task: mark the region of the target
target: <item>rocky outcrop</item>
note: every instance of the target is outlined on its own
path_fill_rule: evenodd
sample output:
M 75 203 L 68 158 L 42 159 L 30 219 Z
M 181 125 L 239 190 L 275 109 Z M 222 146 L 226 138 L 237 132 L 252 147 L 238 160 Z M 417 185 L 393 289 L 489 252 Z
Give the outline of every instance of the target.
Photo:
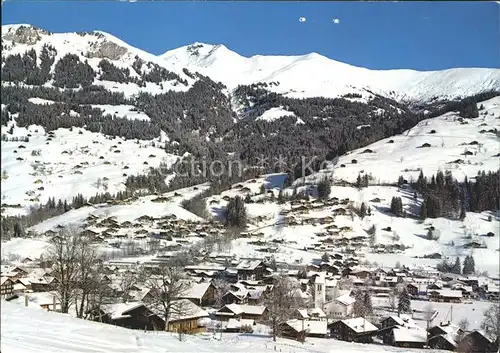
M 89 51 L 84 55 L 88 58 L 99 58 L 113 60 L 119 60 L 123 55 L 127 53 L 127 49 L 115 43 L 106 40 L 92 43 Z
M 50 34 L 47 31 L 30 26 L 19 26 L 18 28 L 12 29 L 8 32 L 2 34 L 2 39 L 9 40 L 15 43 L 19 43 L 23 44 L 32 45 L 36 44 L 41 38 L 41 34 Z

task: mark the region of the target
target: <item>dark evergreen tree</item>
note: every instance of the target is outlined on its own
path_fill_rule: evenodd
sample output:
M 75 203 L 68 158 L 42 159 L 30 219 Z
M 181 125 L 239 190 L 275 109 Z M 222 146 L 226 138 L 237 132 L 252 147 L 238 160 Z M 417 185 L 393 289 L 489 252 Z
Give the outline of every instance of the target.
M 391 212 L 392 213 L 398 217 L 402 217 L 403 215 L 403 206 L 401 197 L 393 197 L 391 200 L 391 204 L 390 208 Z
M 411 307 L 411 300 L 410 295 L 406 287 L 404 287 L 402 291 L 400 293 L 398 299 L 398 313 L 399 315 L 405 313 L 410 313 L 412 312 Z
M 365 203 L 363 202 L 360 207 L 360 217 L 363 218 L 366 216 L 367 212 L 367 208 Z
M 227 206 L 226 213 L 226 222 L 228 226 L 233 227 L 237 227 L 241 228 L 246 225 L 247 217 L 245 204 L 242 198 L 238 195 L 233 198 L 231 198 Z
M 457 274 L 461 274 L 462 272 L 461 262 L 459 257 L 457 257 L 454 264 L 452 268 L 452 273 Z
M 325 177 L 319 182 L 317 187 L 318 197 L 322 199 L 326 199 L 330 197 L 329 196 L 331 191 L 331 183 L 329 179 Z
M 420 218 L 421 220 L 425 220 L 426 219 L 428 214 L 427 211 L 427 205 L 425 200 L 421 203 L 420 212 Z

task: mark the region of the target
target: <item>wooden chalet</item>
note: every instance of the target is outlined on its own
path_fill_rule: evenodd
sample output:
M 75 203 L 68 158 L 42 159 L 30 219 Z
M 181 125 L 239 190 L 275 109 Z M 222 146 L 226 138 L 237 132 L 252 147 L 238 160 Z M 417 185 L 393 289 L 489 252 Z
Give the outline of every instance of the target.
M 418 327 L 403 327 L 399 326 L 392 329 L 390 337 L 390 341 L 392 345 L 397 347 L 412 348 L 424 348 L 427 342 L 427 333 L 425 330 Z
M 458 344 L 453 336 L 448 334 L 441 334 L 430 337 L 427 344 L 431 349 L 436 349 L 443 350 L 456 351 L 458 347 Z
M 206 331 L 206 326 L 202 325 L 202 320 L 208 318 L 209 316 L 208 312 L 207 312 L 187 299 L 183 299 L 177 304 L 184 309 L 182 314 L 173 313 L 168 321 L 167 331 L 174 332 L 181 332 L 191 334 L 201 333 Z
M 262 280 L 266 272 L 266 267 L 262 260 L 255 260 L 251 261 L 247 260 L 243 260 L 243 261 L 239 263 L 237 267 L 236 266 L 238 280 Z
M 251 319 L 259 321 L 267 319 L 268 309 L 264 306 L 244 305 L 232 304 L 226 305 L 215 313 L 216 318 L 220 321 L 226 321 L 231 318 L 244 319 Z
M 193 283 L 184 295 L 180 296 L 181 299 L 187 299 L 191 300 L 195 304 L 201 306 L 212 306 L 215 302 L 215 292 L 216 288 L 212 282 L 206 282 L 202 283 Z
M 0 282 L 0 296 L 2 297 L 10 295 L 13 293 L 14 285 L 14 281 L 7 277 L 1 277 Z
M 493 353 L 498 352 L 499 348 L 499 344 L 498 339 L 494 341 L 487 337 L 483 331 L 476 331 L 471 332 L 462 338 L 458 346 L 458 352 L 477 353 Z
M 462 291 L 458 290 L 450 290 L 444 289 L 442 290 L 431 290 L 428 292 L 429 300 L 439 302 L 455 303 L 459 303 L 462 302 L 463 294 L 462 296 Z
M 156 314 L 142 303 L 138 302 L 131 302 L 129 303 L 121 303 L 108 305 L 94 309 L 88 312 L 91 318 L 91 320 L 115 325 L 131 329 L 150 330 L 165 330 L 165 322 L 160 316 Z
M 330 331 L 331 337 L 341 340 L 351 342 L 355 342 L 368 343 L 372 342 L 372 338 L 377 332 L 378 328 L 370 322 L 364 318 L 358 317 L 359 318 L 354 318 L 336 321 L 328 325 Z
M 309 337 L 326 338 L 328 331 L 327 321 L 314 320 L 298 319 L 292 319 L 281 325 L 280 330 L 284 336 L 298 340 L 302 337 Z

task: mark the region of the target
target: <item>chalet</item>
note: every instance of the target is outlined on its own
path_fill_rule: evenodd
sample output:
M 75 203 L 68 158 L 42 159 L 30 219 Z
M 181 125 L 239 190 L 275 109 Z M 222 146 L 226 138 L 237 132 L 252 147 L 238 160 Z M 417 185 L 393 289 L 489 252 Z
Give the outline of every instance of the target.
M 473 331 L 466 335 L 460 342 L 458 347 L 459 351 L 474 353 L 491 353 L 498 352 L 498 338 L 496 342 L 487 337 L 484 332 L 480 331 Z
M 295 313 L 295 318 L 301 320 L 326 320 L 327 317 L 323 310 L 319 308 L 310 308 L 308 309 L 297 309 Z
M 408 315 L 404 315 L 398 316 L 392 315 L 381 320 L 380 325 L 381 326 L 378 332 L 377 331 L 377 336 L 381 338 L 385 344 L 393 344 L 393 330 L 398 327 L 413 328 L 418 328 L 414 320 Z
M 292 319 L 281 325 L 280 329 L 284 336 L 292 338 L 299 340 L 300 338 L 305 336 L 312 337 L 325 338 L 328 333 L 327 321 L 309 320 L 304 320 Z
M 226 321 L 231 318 L 248 319 L 253 319 L 257 321 L 266 320 L 268 311 L 265 306 L 241 305 L 235 304 L 229 304 L 218 310 L 215 314 L 218 320 L 222 321 Z
M 236 319 L 232 318 L 227 321 L 226 325 L 223 325 L 225 329 L 224 332 L 240 333 L 238 332 L 252 333 L 254 329 L 255 324 L 256 326 L 255 320 L 251 319 Z
M 55 292 L 33 292 L 35 293 L 23 294 L 15 294 L 5 299 L 8 301 L 15 304 L 39 309 L 41 308 L 49 311 L 54 310 L 60 309 L 60 303 Z
M 91 310 L 87 313 L 92 320 L 132 329 L 155 330 L 165 330 L 165 323 L 163 319 L 148 308 L 143 303 L 137 302 L 131 302 L 129 303 L 120 303 L 107 305 Z
M 390 340 L 393 346 L 399 347 L 410 348 L 424 348 L 427 342 L 427 333 L 425 330 L 418 327 L 394 327 L 392 331 Z
M 358 317 L 359 318 L 354 318 L 336 321 L 328 325 L 330 332 L 331 336 L 340 340 L 351 342 L 357 342 L 368 343 L 372 342 L 372 336 L 377 332 L 378 328 L 364 318 Z
M 417 296 L 419 292 L 419 288 L 418 284 L 412 283 L 408 283 L 406 286 L 408 293 L 412 296 Z
M 429 300 L 434 301 L 441 302 L 456 303 L 460 303 L 462 300 L 462 292 L 458 290 L 432 290 L 428 292 Z
M 187 333 L 194 334 L 206 331 L 206 327 L 202 324 L 202 320 L 209 317 L 209 313 L 202 309 L 190 301 L 185 299 L 178 302 L 179 306 L 183 308 L 183 314 L 173 313 L 169 319 L 168 324 L 167 331 L 174 332 L 182 332 Z
M 459 326 L 455 325 L 450 322 L 446 322 L 439 325 L 431 327 L 427 330 L 429 334 L 429 337 L 433 337 L 439 335 L 449 335 L 455 338 L 464 334 L 464 332 Z
M 0 296 L 4 297 L 5 296 L 11 295 L 13 292 L 14 283 L 10 278 L 6 277 L 1 277 L 0 282 Z
M 191 285 L 184 295 L 180 296 L 181 299 L 187 299 L 191 300 L 195 304 L 201 306 L 212 306 L 215 302 L 215 291 L 216 289 L 212 282 L 206 282 L 204 283 L 195 283 Z
M 266 271 L 266 267 L 264 263 L 260 260 L 256 260 L 252 261 L 245 260 L 240 262 L 236 268 L 237 274 L 239 280 L 245 280 L 249 279 L 254 280 L 262 280 Z
M 429 348 L 443 350 L 456 351 L 458 347 L 458 344 L 453 336 L 448 334 L 441 334 L 430 337 L 427 344 L 428 344 Z

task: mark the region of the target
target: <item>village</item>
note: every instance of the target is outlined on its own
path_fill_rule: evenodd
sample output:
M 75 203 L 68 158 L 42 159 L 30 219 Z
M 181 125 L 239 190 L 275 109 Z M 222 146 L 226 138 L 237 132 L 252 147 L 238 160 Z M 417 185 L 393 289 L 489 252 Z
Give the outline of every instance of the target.
M 158 256 L 152 261 L 143 262 L 108 260 L 103 262 L 99 282 L 102 291 L 107 294 L 99 306 L 86 308 L 82 318 L 137 330 L 163 330 L 176 332 L 180 335 L 212 332 L 216 335 L 226 333 L 268 333 L 274 330 L 279 336 L 301 341 L 311 337 L 411 348 L 429 348 L 463 352 L 497 352 L 499 339 L 494 340 L 479 328 L 469 329 L 466 321 L 453 321 L 452 315 L 441 322 L 437 307 L 442 311 L 455 306 L 457 311 L 466 306 L 488 308 L 477 304 L 497 304 L 499 296 L 499 279 L 441 273 L 434 268 L 370 268 L 360 265 L 360 258 L 354 253 L 346 254 L 327 252 L 305 266 L 296 266 L 274 261 L 272 257 L 237 259 L 232 256 L 204 253 L 201 248 L 194 264 L 182 266 L 182 290 L 172 300 L 178 310 L 172 310 L 167 322 L 158 307 L 156 295 L 148 279 L 141 278 L 140 273 L 146 268 L 159 277 L 170 256 Z M 2 265 L 1 280 L 1 293 L 3 300 L 23 306 L 59 312 L 62 306 L 57 295 L 58 282 L 56 277 L 51 276 L 51 263 L 25 257 L 15 266 Z M 294 301 L 289 302 L 299 304 L 279 313 L 270 300 L 278 285 L 277 280 L 285 280 L 292 284 Z M 198 232 L 218 233 L 197 224 Z M 74 316 L 78 309 L 75 303 L 67 313 Z M 113 222 L 109 220 L 103 226 L 113 230 Z M 273 327 L 273 316 L 280 316 L 280 321 Z M 151 222 L 150 218 L 142 217 L 140 221 Z M 191 231 L 182 221 L 186 234 Z M 166 222 L 177 222 L 171 217 Z

